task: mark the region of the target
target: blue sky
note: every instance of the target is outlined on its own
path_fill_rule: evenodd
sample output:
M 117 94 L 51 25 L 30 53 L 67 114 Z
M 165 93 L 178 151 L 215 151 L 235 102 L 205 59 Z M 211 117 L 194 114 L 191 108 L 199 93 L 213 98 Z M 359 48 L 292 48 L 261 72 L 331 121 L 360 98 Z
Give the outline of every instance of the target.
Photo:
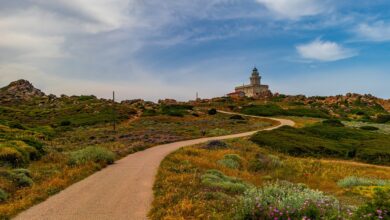
M 62 94 L 95 94 L 100 97 L 109 97 L 112 90 L 116 90 L 120 99 L 142 98 L 155 101 L 160 98 L 193 99 L 197 91 L 203 97 L 221 96 L 233 90 L 234 86 L 246 83 L 253 66 L 257 66 L 262 74 L 264 83 L 269 84 L 272 91 L 289 94 L 324 95 L 335 95 L 349 92 L 368 93 L 389 99 L 390 89 L 390 13 L 390 2 L 383 0 L 359 1 L 313 0 L 163 0 L 55 0 L 0 1 L 0 87 L 20 78 L 27 79 L 47 93 Z

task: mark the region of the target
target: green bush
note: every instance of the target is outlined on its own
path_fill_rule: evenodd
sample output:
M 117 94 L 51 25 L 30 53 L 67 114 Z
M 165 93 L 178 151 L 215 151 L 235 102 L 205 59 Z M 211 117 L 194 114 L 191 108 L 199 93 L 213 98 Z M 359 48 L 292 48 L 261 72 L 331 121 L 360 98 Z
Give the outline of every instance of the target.
M 8 197 L 8 193 L 2 189 L 0 187 L 0 202 L 2 202 L 6 201 Z
M 216 115 L 217 114 L 217 110 L 214 108 L 210 109 L 208 111 L 209 116 L 210 115 Z
M 71 121 L 69 120 L 64 120 L 60 122 L 60 126 L 70 126 L 71 125 Z
M 236 154 L 226 154 L 228 155 L 224 155 L 223 159 L 217 161 L 217 163 L 223 166 L 233 169 L 237 169 L 241 167 L 241 162 L 242 160 L 240 156 Z
M 211 140 L 213 141 L 209 141 L 205 146 L 202 146 L 203 149 L 213 150 L 226 149 L 230 147 L 224 142 L 219 140 Z
M 240 115 L 234 115 L 230 117 L 230 119 L 235 120 L 245 120 L 245 118 Z
M 340 120 L 336 119 L 329 119 L 324 121 L 323 120 L 322 124 L 325 125 L 337 127 L 343 127 L 345 126 Z
M 365 220 L 373 220 L 382 219 L 386 220 L 390 219 L 390 189 L 384 189 L 376 188 L 375 191 L 374 196 L 372 200 L 359 207 L 355 213 L 354 218 L 356 220 L 364 219 Z
M 162 114 L 169 115 L 169 116 L 182 117 L 187 114 L 188 114 L 188 111 L 193 109 L 193 106 L 189 105 L 161 105 L 160 109 Z
M 147 109 L 143 111 L 142 116 L 154 116 L 158 115 L 157 111 L 153 109 Z
M 80 150 L 76 151 L 70 153 L 70 158 L 69 156 L 68 164 L 72 166 L 81 165 L 89 162 L 93 162 L 102 164 L 106 165 L 107 164 L 111 164 L 114 162 L 115 158 L 115 154 L 106 148 L 90 146 Z
M 271 183 L 266 185 L 261 188 L 251 188 L 246 191 L 236 204 L 236 219 L 342 219 L 343 214 L 340 210 L 340 205 L 337 199 L 333 197 L 325 195 L 323 192 L 307 188 L 304 184 L 295 184 L 285 181 L 278 181 L 280 182 Z
M 390 122 L 390 114 L 379 114 L 376 119 L 376 122 L 379 123 L 385 123 Z
M 0 162 L 4 163 L 2 164 L 4 165 L 8 164 L 14 167 L 18 167 L 23 165 L 26 164 L 26 160 L 21 153 L 17 150 L 13 148 L 9 147 L 0 147 Z
M 29 139 L 23 139 L 22 141 L 28 145 L 36 149 L 37 150 L 39 155 L 36 156 L 39 158 L 45 153 L 43 146 L 45 145 L 39 141 L 36 140 L 31 138 L 27 138 Z
M 10 128 L 16 128 L 17 129 L 26 130 L 26 127 L 23 125 L 17 122 L 11 122 L 9 125 Z
M 249 161 L 248 170 L 254 172 L 256 172 L 264 169 L 277 168 L 283 166 L 283 162 L 281 161 L 279 157 L 272 155 L 257 154 L 255 159 L 253 159 Z
M 363 177 L 349 176 L 342 179 L 337 182 L 337 184 L 341 187 L 345 187 L 343 188 L 358 186 L 381 186 L 390 185 L 390 180 L 376 179 Z
M 8 174 L 8 178 L 18 187 L 28 187 L 33 185 L 33 181 L 31 177 L 30 171 L 26 169 L 14 169 L 16 170 L 9 171 Z
M 206 173 L 201 176 L 201 182 L 204 186 L 215 189 L 223 190 L 227 192 L 234 193 L 241 193 L 251 187 L 246 183 L 239 179 L 232 177 L 227 176 L 225 175 L 221 172 L 217 170 L 208 170 Z
M 22 174 L 26 176 L 31 178 L 32 177 L 31 174 L 30 170 L 23 168 L 19 168 L 17 169 L 13 169 L 12 172 L 16 174 Z
M 360 129 L 363 130 L 372 131 L 376 131 L 380 129 L 378 127 L 370 126 L 361 126 Z

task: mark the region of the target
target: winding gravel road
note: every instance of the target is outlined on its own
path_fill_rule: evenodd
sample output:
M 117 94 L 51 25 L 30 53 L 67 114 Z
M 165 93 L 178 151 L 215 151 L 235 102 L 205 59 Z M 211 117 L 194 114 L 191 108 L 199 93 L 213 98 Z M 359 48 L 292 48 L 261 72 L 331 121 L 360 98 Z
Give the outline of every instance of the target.
M 207 142 L 211 140 L 219 140 L 250 136 L 258 131 L 253 131 L 244 133 L 215 137 L 194 139 L 156 146 L 127 156 L 117 161 L 113 164 L 90 176 L 81 181 L 74 184 L 57 194 L 21 213 L 13 219 L 22 220 L 59 220 L 63 219 L 72 220 L 94 220 L 123 219 L 130 220 L 147 219 L 147 214 L 150 208 L 153 197 L 153 191 L 152 189 L 160 162 L 170 153 L 182 147 Z M 281 122 L 276 126 L 264 129 L 269 130 L 275 129 L 285 125 L 294 126 L 294 122 L 290 120 L 285 119 L 267 118 Z M 218 112 L 229 114 L 237 114 L 235 113 L 220 111 Z

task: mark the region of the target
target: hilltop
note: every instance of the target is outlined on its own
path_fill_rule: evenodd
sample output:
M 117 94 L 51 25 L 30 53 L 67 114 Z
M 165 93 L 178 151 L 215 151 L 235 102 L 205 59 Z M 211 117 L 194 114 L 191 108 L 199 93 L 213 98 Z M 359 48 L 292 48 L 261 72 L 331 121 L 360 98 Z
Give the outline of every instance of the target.
M 23 101 L 29 101 L 33 99 L 38 97 L 40 98 L 47 97 L 45 93 L 44 93 L 40 90 L 34 87 L 29 81 L 22 79 L 18 80 L 10 83 L 9 85 L 4 87 L 0 89 L 0 103 L 2 104 L 19 103 Z

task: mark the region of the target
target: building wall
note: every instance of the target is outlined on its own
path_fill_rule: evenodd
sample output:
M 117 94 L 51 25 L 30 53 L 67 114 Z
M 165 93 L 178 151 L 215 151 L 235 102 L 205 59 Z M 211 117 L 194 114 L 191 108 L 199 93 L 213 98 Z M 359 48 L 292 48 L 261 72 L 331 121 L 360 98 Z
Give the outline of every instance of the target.
M 236 93 L 237 92 L 241 92 L 240 91 L 244 92 L 247 97 L 260 97 L 269 94 L 269 87 L 266 85 L 247 85 L 245 86 L 240 86 L 235 88 Z

